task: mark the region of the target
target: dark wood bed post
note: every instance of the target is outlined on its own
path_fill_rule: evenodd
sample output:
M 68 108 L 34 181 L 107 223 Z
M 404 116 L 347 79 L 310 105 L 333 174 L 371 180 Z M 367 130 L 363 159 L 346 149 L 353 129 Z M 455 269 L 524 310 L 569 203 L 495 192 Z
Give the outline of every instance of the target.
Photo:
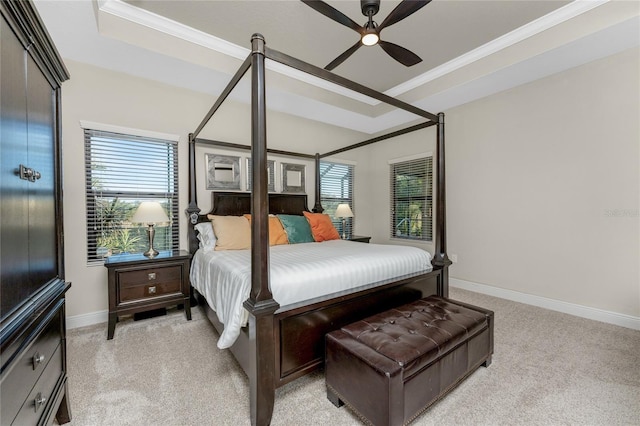
M 275 396 L 275 346 L 274 313 L 280 306 L 273 298 L 269 286 L 268 187 L 266 129 L 265 70 L 264 37 L 255 33 L 252 37 L 251 67 L 252 95 L 252 182 L 251 209 L 252 218 L 251 257 L 252 286 L 249 299 L 244 302 L 244 307 L 249 311 L 249 368 L 251 425 L 268 425 L 271 420 Z
M 193 133 L 189 133 L 189 138 L 189 203 L 188 207 L 185 211 L 190 221 L 191 225 L 195 225 L 198 221 L 198 216 L 201 211 L 197 205 L 196 179 L 195 156 L 195 137 Z M 188 242 L 190 251 L 194 252 L 198 244 L 194 228 L 192 226 L 188 226 Z
M 448 297 L 449 290 L 448 281 L 449 281 L 448 268 L 451 263 L 446 252 L 447 248 L 446 244 L 447 240 L 446 235 L 446 191 L 445 168 L 445 130 L 444 113 L 440 112 L 438 115 L 436 152 L 437 162 L 437 174 L 436 225 L 435 248 L 433 261 L 433 265 L 442 268 L 441 296 Z
M 314 208 L 311 210 L 316 213 L 322 213 L 324 210 L 321 203 L 321 187 L 320 164 L 320 154 L 316 152 L 315 157 L 315 201 Z

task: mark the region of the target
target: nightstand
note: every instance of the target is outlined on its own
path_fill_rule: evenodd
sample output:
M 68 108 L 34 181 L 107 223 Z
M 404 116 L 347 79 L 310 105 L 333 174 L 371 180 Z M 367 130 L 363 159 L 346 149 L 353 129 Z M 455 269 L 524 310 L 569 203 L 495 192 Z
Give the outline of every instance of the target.
M 351 237 L 347 238 L 347 240 L 357 242 L 369 243 L 371 238 L 370 236 L 364 236 L 352 235 Z
M 191 255 L 188 251 L 163 251 L 155 258 L 149 258 L 141 254 L 121 254 L 113 255 L 105 259 L 104 265 L 108 270 L 109 313 L 108 318 L 108 340 L 113 339 L 116 323 L 119 316 L 152 310 L 180 304 L 184 305 L 187 320 L 191 320 L 189 271 Z

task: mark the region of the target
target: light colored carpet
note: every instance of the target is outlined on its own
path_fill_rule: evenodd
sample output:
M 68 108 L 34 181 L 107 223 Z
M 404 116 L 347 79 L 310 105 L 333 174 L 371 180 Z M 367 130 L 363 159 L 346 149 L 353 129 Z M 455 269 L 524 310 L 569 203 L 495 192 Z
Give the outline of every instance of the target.
M 495 311 L 495 353 L 490 368 L 481 367 L 456 389 L 415 421 L 414 425 L 640 425 L 640 332 L 453 288 L 450 297 Z M 170 311 L 168 315 L 140 321 L 124 320 L 117 325 L 114 340 L 106 341 L 106 324 L 70 330 L 68 334 L 68 367 L 73 426 L 94 425 L 249 425 L 248 380 L 229 352 L 215 348 L 217 334 L 204 315 L 195 307 L 192 321 L 187 322 L 182 311 Z M 346 407 L 336 408 L 326 398 L 323 373 L 319 372 L 305 377 L 277 390 L 272 425 L 359 425 L 359 421 Z

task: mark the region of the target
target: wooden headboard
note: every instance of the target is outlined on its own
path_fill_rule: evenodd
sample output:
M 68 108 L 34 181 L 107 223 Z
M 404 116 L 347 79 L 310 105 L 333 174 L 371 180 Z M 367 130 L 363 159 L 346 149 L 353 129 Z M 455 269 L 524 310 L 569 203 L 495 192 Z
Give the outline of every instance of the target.
M 212 192 L 212 211 L 207 214 L 224 215 L 241 215 L 251 212 L 251 193 L 227 192 Z M 302 211 L 308 211 L 307 204 L 307 194 L 291 194 L 269 193 L 269 214 L 285 214 L 302 215 Z
M 228 216 L 226 215 L 237 216 L 251 212 L 251 193 L 241 192 L 224 192 L 212 191 L 212 211 L 198 216 L 197 223 L 209 221 L 206 215 L 210 214 Z M 302 211 L 308 211 L 306 194 L 291 194 L 269 193 L 269 214 L 281 214 L 302 215 Z M 189 239 L 189 252 L 194 253 L 198 248 L 198 242 L 194 225 L 189 221 L 189 227 L 188 231 Z

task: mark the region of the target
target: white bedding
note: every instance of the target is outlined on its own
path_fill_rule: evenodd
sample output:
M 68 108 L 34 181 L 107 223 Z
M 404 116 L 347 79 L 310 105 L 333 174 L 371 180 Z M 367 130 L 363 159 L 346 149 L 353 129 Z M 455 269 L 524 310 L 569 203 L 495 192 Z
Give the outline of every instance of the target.
M 429 252 L 413 247 L 373 244 L 336 240 L 319 243 L 310 243 L 270 246 L 270 285 L 273 297 L 281 306 L 280 310 L 291 308 L 294 304 L 305 304 L 312 299 L 365 286 L 378 285 L 397 277 L 427 272 L 432 269 Z M 206 299 L 225 327 L 217 344 L 221 349 L 230 347 L 236 340 L 248 316 L 242 304 L 249 297 L 251 285 L 251 250 L 208 251 L 198 250 L 193 259 L 190 274 L 191 283 Z

